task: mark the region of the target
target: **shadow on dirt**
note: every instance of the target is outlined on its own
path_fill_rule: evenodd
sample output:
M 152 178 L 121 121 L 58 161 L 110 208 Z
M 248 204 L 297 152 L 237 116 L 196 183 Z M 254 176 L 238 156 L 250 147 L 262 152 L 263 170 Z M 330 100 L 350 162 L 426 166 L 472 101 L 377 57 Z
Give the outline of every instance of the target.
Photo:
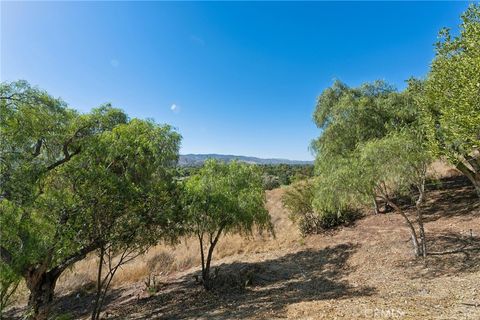
M 444 178 L 430 184 L 427 189 L 427 204 L 424 210 L 425 222 L 434 221 L 443 218 L 466 215 L 470 217 L 479 216 L 480 214 L 480 201 L 470 181 L 464 176 L 454 176 L 452 177 Z
M 480 236 L 472 234 L 446 233 L 429 239 L 429 244 L 428 251 L 433 254 L 428 256 L 420 273 L 421 277 L 433 278 L 441 276 L 457 275 L 461 273 L 471 273 L 480 271 Z
M 164 319 L 204 318 L 213 319 L 257 317 L 268 318 L 285 313 L 285 307 L 293 303 L 329 299 L 337 299 L 369 295 L 375 292 L 375 288 L 365 287 L 354 287 L 348 284 L 343 278 L 349 273 L 353 271 L 347 264 L 348 258 L 354 253 L 358 246 L 351 244 L 343 244 L 332 247 L 328 247 L 322 250 L 307 250 L 286 255 L 280 258 L 254 263 L 240 263 L 224 264 L 219 267 L 218 277 L 219 283 L 213 292 L 205 292 L 194 280 L 194 274 L 187 275 L 179 282 L 166 285 L 164 290 L 154 296 L 137 300 L 121 306 L 115 310 L 111 310 L 118 318 L 123 318 L 126 313 L 137 319 L 149 319 L 153 318 Z
M 95 295 L 94 290 L 85 290 L 83 287 L 68 294 L 57 296 L 55 298 L 52 306 L 50 319 L 77 319 L 89 316 L 92 311 L 92 302 L 94 301 Z M 26 306 L 19 308 L 14 308 L 9 311 L 3 319 L 25 319 L 24 315 L 27 310 Z M 123 290 L 115 289 L 111 289 L 105 300 L 104 309 L 107 309 L 108 304 L 117 299 L 121 296 Z
M 425 260 L 420 258 L 413 260 L 409 262 L 410 266 L 406 271 L 411 279 L 417 279 L 421 278 L 428 279 L 432 279 L 445 276 L 456 276 L 462 274 L 474 273 L 480 271 L 480 236 L 478 235 L 464 233 L 464 234 L 450 232 L 434 236 L 428 238 L 428 254 Z M 397 267 L 405 267 L 405 261 Z

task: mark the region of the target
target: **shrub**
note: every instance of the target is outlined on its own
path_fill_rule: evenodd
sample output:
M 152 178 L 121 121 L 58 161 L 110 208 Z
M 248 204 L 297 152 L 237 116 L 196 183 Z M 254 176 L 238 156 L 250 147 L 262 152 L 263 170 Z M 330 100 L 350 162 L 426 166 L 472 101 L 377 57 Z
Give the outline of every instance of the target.
M 300 232 L 304 236 L 311 234 L 317 234 L 342 225 L 348 225 L 358 218 L 361 214 L 357 210 L 347 207 L 344 209 L 334 210 L 314 210 L 312 203 L 314 195 L 314 179 L 297 182 L 291 185 L 286 191 L 282 197 L 282 203 L 285 208 L 290 211 L 290 219 L 298 224 Z
M 167 273 L 171 271 L 174 267 L 175 259 L 173 255 L 172 254 L 165 251 L 161 251 L 160 253 L 156 254 L 151 258 L 147 261 L 147 266 L 150 271 L 155 272 Z
M 265 174 L 267 175 L 263 175 L 263 188 L 266 190 L 271 190 L 280 187 L 280 181 L 278 177 L 273 175 Z

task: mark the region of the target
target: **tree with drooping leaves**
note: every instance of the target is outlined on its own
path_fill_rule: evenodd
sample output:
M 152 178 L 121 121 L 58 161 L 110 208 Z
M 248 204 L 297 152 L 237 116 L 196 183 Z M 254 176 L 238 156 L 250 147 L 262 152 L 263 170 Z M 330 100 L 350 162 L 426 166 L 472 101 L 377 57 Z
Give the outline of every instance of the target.
M 434 116 L 434 127 L 436 131 L 435 140 L 442 155 L 446 157 L 452 163 L 471 181 L 480 197 L 480 4 L 471 4 L 462 16 L 462 20 L 458 36 L 453 36 L 448 29 L 443 29 L 440 33 L 440 39 L 436 45 L 436 55 L 433 61 L 426 83 L 425 98 L 423 102 L 431 108 Z
M 104 245 L 125 243 L 133 239 L 140 239 L 139 234 L 133 233 L 145 226 L 159 233 L 145 234 L 140 238 L 148 244 L 150 235 L 158 237 L 170 232 L 173 220 L 171 214 L 175 205 L 171 203 L 172 179 L 170 172 L 177 160 L 180 136 L 168 126 L 161 126 L 149 121 L 131 120 L 120 110 L 105 105 L 87 114 L 81 114 L 67 107 L 65 103 L 23 82 L 1 84 L 0 95 L 2 145 L 1 150 L 1 198 L 0 203 L 2 232 L 0 240 L 1 260 L 17 274 L 23 278 L 30 292 L 28 303 L 29 317 L 35 319 L 46 319 L 49 314 L 57 280 L 64 270 Z
M 184 204 L 188 218 L 188 230 L 198 239 L 199 243 L 202 266 L 202 281 L 206 290 L 213 289 L 213 281 L 210 271 L 214 250 L 222 234 L 233 233 L 239 233 L 245 235 L 251 235 L 255 227 L 260 231 L 266 230 L 273 232 L 270 216 L 265 206 L 266 199 L 264 194 L 261 171 L 257 166 L 235 162 L 225 163 L 209 159 L 198 172 L 186 180 L 184 187 Z
M 378 81 L 367 83 L 355 88 L 349 86 L 339 81 L 335 81 L 333 85 L 322 92 L 318 99 L 314 115 L 314 121 L 321 130 L 320 137 L 312 142 L 312 149 L 316 152 L 315 171 L 319 181 L 314 203 L 314 207 L 318 214 L 339 216 L 353 212 L 351 206 L 354 201 L 350 198 L 350 188 L 344 189 L 329 182 L 345 179 L 349 172 L 343 172 L 348 166 L 351 156 L 358 144 L 384 137 L 393 130 L 410 125 L 415 121 L 417 109 L 412 98 L 399 92 L 392 86 L 383 81 Z M 372 189 L 371 202 L 376 204 L 377 199 Z
M 380 199 L 394 207 L 404 218 L 411 232 L 416 255 L 426 254 L 425 241 L 419 241 L 416 230 L 409 218 L 393 200 L 396 195 L 405 193 L 409 196 L 416 197 L 418 215 L 421 216 L 421 204 L 424 200 L 425 190 L 426 167 L 433 157 L 428 138 L 431 133 L 429 112 L 417 102 L 419 93 L 416 80 L 411 80 L 407 90 L 400 92 L 380 81 L 363 85 L 358 88 L 352 88 L 337 82 L 320 96 L 314 116 L 318 126 L 322 129 L 322 135 L 312 144 L 317 156 L 315 164 L 318 181 L 313 200 L 313 207 L 320 214 L 334 214 L 341 215 L 345 212 L 350 212 L 352 206 L 371 203 Z M 418 234 L 424 239 L 423 224 L 419 218 Z M 416 186 L 418 193 L 411 193 L 411 185 Z

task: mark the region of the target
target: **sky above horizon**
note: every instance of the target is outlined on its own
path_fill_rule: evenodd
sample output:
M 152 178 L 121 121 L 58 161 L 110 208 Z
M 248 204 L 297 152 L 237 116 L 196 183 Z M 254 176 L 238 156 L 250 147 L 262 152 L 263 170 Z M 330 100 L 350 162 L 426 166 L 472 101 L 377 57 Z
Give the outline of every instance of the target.
M 216 153 L 302 160 L 313 160 L 308 144 L 321 133 L 312 120 L 317 96 L 337 78 L 351 86 L 381 78 L 401 89 L 410 76 L 425 77 L 434 54 L 434 44 L 441 27 L 458 28 L 461 13 L 469 6 L 467 2 L 205 2 L 47 2 L 11 2 L 1 1 L 1 39 L 0 76 L 2 81 L 25 80 L 64 100 L 72 107 L 85 112 L 107 101 L 123 109 L 132 117 L 147 118 L 174 126 L 183 137 L 181 153 Z

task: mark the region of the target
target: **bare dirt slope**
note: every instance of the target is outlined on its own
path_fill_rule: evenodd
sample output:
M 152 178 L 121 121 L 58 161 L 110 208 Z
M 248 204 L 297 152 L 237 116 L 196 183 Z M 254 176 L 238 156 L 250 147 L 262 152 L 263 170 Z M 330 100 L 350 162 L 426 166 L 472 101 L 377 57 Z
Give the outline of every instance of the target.
M 112 293 L 104 316 L 116 319 L 274 319 L 280 318 L 299 319 L 480 319 L 480 250 L 468 250 L 446 255 L 430 256 L 425 262 L 413 259 L 409 234 L 401 217 L 394 214 L 368 215 L 352 226 L 327 235 L 317 235 L 302 239 L 288 218 L 288 214 L 281 206 L 282 188 L 268 192 L 268 206 L 275 224 L 277 237 L 257 235 L 247 240 L 230 236 L 221 240 L 222 245 L 217 252 L 216 265 L 219 269 L 219 285 L 214 293 L 206 293 L 195 281 L 193 275 L 198 273 L 198 265 L 159 276 L 156 285 L 158 292 L 147 292 L 143 281 L 118 282 Z M 455 250 L 480 246 L 480 204 L 473 190 L 462 176 L 445 178 L 440 186 L 429 186 L 426 230 L 431 251 Z M 83 289 L 80 293 L 74 290 L 58 298 L 56 307 L 60 314 L 68 308 L 76 318 L 87 317 L 88 305 L 92 295 Z M 189 248 L 195 253 L 196 247 L 192 244 Z

